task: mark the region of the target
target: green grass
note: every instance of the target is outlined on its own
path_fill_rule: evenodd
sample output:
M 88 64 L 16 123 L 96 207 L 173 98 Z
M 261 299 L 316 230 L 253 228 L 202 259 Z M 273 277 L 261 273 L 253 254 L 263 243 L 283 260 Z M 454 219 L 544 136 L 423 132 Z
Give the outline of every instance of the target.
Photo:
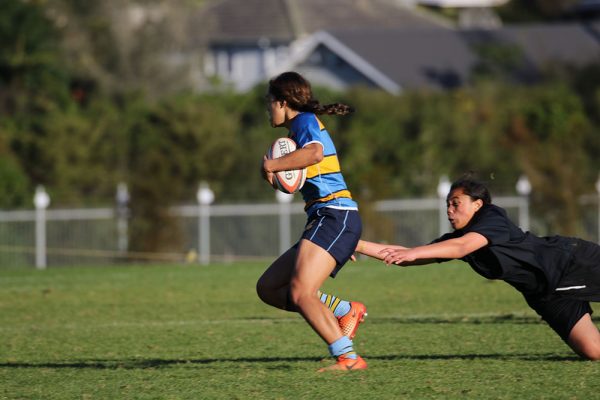
M 46 271 L 0 269 L 0 399 L 345 399 L 350 392 L 355 399 L 442 399 L 457 398 L 486 399 L 592 399 L 600 394 L 600 364 L 579 360 L 527 306 L 519 294 L 504 283 L 485 281 L 461 263 L 411 268 L 386 267 L 379 263 L 363 261 L 346 266 L 335 280 L 329 280 L 323 289 L 349 299 L 363 300 L 369 307 L 369 316 L 355 338 L 355 348 L 369 362 L 369 370 L 346 374 L 315 374 L 327 356 L 326 347 L 298 315 L 269 308 L 258 300 L 253 286 L 265 267 L 255 264 L 200 266 L 141 266 L 50 269 Z

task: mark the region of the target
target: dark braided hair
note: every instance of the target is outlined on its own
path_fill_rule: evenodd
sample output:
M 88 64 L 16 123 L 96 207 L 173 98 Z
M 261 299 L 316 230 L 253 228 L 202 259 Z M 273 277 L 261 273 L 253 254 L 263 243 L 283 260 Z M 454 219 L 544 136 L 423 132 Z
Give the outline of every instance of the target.
M 462 189 L 464 194 L 469 196 L 473 200 L 482 200 L 484 204 L 491 204 L 492 202 L 491 194 L 485 184 L 477 180 L 473 177 L 473 173 L 467 173 L 457 180 L 453 182 L 450 188 L 450 193 L 456 189 Z
M 277 101 L 286 101 L 290 108 L 302 112 L 311 112 L 315 114 L 342 115 L 346 115 L 351 113 L 355 110 L 347 104 L 336 103 L 324 105 L 320 104 L 318 100 L 313 98 L 311 86 L 309 82 L 299 74 L 295 72 L 285 72 L 269 81 L 268 93 Z

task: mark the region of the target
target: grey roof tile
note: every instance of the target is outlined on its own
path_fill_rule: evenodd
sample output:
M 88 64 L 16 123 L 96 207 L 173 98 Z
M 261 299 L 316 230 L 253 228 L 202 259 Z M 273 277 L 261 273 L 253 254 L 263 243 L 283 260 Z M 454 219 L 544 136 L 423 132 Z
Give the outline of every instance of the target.
M 549 63 L 556 62 L 575 65 L 582 65 L 594 62 L 600 62 L 600 35 L 596 25 L 569 24 L 556 25 L 511 26 L 493 30 L 465 30 L 461 31 L 437 29 L 359 29 L 333 30 L 329 32 L 358 56 L 368 62 L 379 71 L 403 88 L 449 88 L 459 86 L 466 82 L 480 59 L 476 49 L 477 45 L 511 45 L 522 51 L 522 64 L 529 69 L 524 77 L 537 73 Z
M 255 41 L 263 37 L 275 41 L 290 41 L 303 34 L 311 34 L 319 30 L 324 30 L 353 27 L 357 29 L 378 27 L 395 28 L 428 28 L 442 26 L 441 22 L 411 9 L 395 5 L 388 0 L 219 0 L 207 3 L 198 22 L 203 25 L 211 42 L 234 42 Z

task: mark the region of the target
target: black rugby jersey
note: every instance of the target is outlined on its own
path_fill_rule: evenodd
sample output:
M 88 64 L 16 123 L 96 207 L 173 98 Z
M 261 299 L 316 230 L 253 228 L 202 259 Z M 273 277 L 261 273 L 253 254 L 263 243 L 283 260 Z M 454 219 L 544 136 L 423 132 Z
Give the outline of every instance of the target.
M 538 237 L 528 232 L 524 232 L 508 218 L 505 210 L 493 204 L 483 206 L 474 216 L 466 227 L 444 235 L 433 241 L 433 243 L 460 237 L 470 232 L 475 232 L 481 234 L 488 240 L 488 244 L 482 248 L 461 258 L 468 263 L 474 271 L 489 279 L 498 279 L 503 280 L 524 294 L 531 295 L 542 295 L 552 292 L 557 286 L 563 274 L 568 267 L 573 251 L 577 244 L 577 239 L 568 237 L 557 236 L 547 237 Z M 438 262 L 449 261 L 440 258 Z

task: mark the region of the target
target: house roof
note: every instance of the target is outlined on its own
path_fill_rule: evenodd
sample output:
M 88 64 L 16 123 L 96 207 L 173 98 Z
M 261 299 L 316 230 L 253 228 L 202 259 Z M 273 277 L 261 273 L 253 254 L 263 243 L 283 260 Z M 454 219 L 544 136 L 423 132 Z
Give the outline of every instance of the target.
M 360 29 L 380 28 L 403 29 L 451 27 L 449 23 L 435 18 L 416 9 L 398 5 L 398 2 L 387 0 L 291 0 L 299 4 L 298 10 L 303 26 L 304 33 L 311 33 L 321 30 L 332 30 L 345 28 Z
M 465 42 L 453 31 L 431 30 L 413 30 L 407 31 L 391 30 L 376 30 L 368 32 L 346 31 L 331 32 L 335 37 L 355 51 L 358 56 L 366 60 L 398 86 L 398 90 L 390 90 L 394 93 L 403 88 L 430 87 L 451 87 L 458 86 L 467 80 L 469 71 L 476 60 Z
M 481 41 L 486 42 L 492 41 L 498 43 L 511 43 L 520 47 L 525 57 L 535 67 L 540 68 L 551 61 L 577 65 L 581 65 L 600 61 L 600 23 L 592 24 L 573 23 L 569 24 L 535 25 L 510 26 L 488 33 L 484 31 L 466 31 L 466 37 L 473 42 Z
M 407 88 L 449 88 L 459 86 L 467 82 L 474 68 L 481 61 L 476 49 L 477 45 L 504 44 L 520 48 L 524 63 L 531 73 L 543 69 L 546 64 L 553 62 L 581 65 L 600 61 L 600 30 L 598 25 L 565 24 L 554 25 L 513 26 L 492 30 L 394 29 L 353 29 L 322 31 L 305 40 L 289 65 L 282 66 L 283 69 L 292 69 L 307 59 L 318 46 L 324 46 L 364 75 L 367 80 L 392 93 L 398 93 Z
M 450 27 L 445 22 L 415 9 L 402 6 L 392 0 L 223 0 L 208 1 L 202 12 L 202 17 L 198 23 L 202 24 L 210 43 L 255 43 L 259 40 L 267 39 L 272 42 L 289 42 L 304 35 L 308 35 L 320 30 L 332 30 L 351 27 L 357 29 L 378 27 L 395 28 L 415 28 Z
M 278 41 L 289 42 L 295 38 L 293 27 L 286 1 L 282 0 L 222 0 L 209 2 L 202 11 L 202 15 L 198 23 L 203 25 L 208 40 L 212 42 L 235 42 L 239 43 L 250 42 L 256 43 L 260 38 L 267 38 L 272 41 Z

